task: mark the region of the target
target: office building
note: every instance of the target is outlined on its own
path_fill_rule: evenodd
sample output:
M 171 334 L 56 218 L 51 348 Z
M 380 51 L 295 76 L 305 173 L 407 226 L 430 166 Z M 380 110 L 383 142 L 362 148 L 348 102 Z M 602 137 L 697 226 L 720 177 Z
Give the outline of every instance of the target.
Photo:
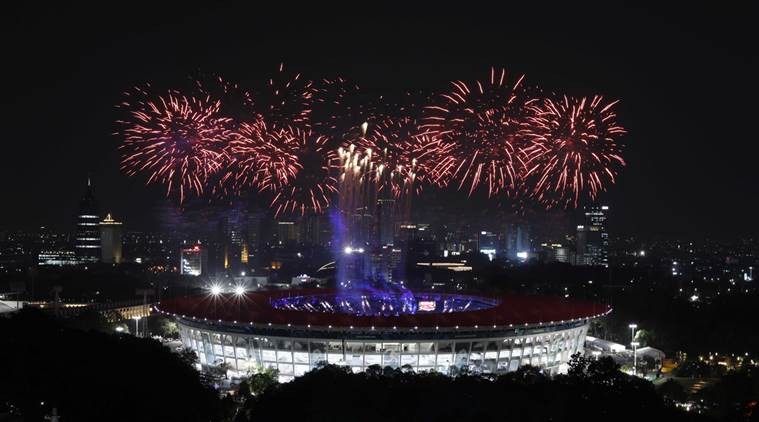
M 88 176 L 86 190 L 85 194 L 80 201 L 75 240 L 75 251 L 78 259 L 84 263 L 100 261 L 101 255 L 101 246 L 98 210 L 98 205 L 94 193 L 91 180 Z
M 109 212 L 104 220 L 100 222 L 101 256 L 101 261 L 104 263 L 108 263 L 119 264 L 123 262 L 122 243 L 122 222 L 115 221 Z
M 199 276 L 203 274 L 207 265 L 206 250 L 199 243 L 188 248 L 181 249 L 180 254 L 180 274 L 184 275 Z
M 590 206 L 585 208 L 584 217 L 584 224 L 577 225 L 576 250 L 576 261 L 577 265 L 601 266 L 608 267 L 608 260 L 609 238 L 606 223 L 609 210 L 608 206 L 605 205 L 601 206 Z

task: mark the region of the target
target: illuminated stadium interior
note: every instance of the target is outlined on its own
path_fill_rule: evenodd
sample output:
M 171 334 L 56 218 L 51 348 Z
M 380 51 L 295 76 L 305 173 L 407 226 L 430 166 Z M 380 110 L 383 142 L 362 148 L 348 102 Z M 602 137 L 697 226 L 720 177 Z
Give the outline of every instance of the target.
M 392 316 L 437 313 L 450 313 L 476 311 L 492 308 L 499 303 L 496 299 L 474 296 L 449 294 L 415 293 L 408 291 L 394 293 L 380 292 L 346 292 L 335 294 L 325 294 L 290 296 L 271 300 L 271 304 L 276 309 L 297 311 L 351 314 L 357 316 Z

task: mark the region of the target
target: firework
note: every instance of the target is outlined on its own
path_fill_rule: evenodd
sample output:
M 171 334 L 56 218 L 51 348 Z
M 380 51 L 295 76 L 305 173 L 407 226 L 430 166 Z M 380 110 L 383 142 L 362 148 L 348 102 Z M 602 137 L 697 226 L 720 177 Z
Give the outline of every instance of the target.
M 133 92 L 126 93 L 127 99 L 120 106 L 129 110 L 127 119 L 118 122 L 122 128 L 119 133 L 123 136 L 121 167 L 128 175 L 147 174 L 147 184 L 160 183 L 165 185 L 167 196 L 176 194 L 181 204 L 189 194 L 202 195 L 211 176 L 222 168 L 226 159 L 224 148 L 233 136 L 233 122 L 219 113 L 222 102 L 207 95 L 189 96 L 172 90 L 164 95 L 153 96 L 145 89 L 136 87 Z
M 226 200 L 249 193 L 272 195 L 271 205 L 276 213 L 321 213 L 330 205 L 332 195 L 339 190 L 341 197 L 340 209 L 346 212 L 374 205 L 379 198 L 392 198 L 409 213 L 411 200 L 427 184 L 443 187 L 453 185 L 471 195 L 478 191 L 522 209 L 530 205 L 576 207 L 585 199 L 593 200 L 614 181 L 624 163 L 617 138 L 626 132 L 616 123 L 615 102 L 605 102 L 602 97 L 548 99 L 536 98 L 532 89 L 526 88 L 522 77 L 508 78 L 505 70 L 491 69 L 487 79 L 452 82 L 452 90 L 439 96 L 431 105 L 419 106 L 420 101 L 430 104 L 429 97 L 419 92 L 407 93 L 393 101 L 383 97 L 371 98 L 354 83 L 340 77 L 314 81 L 280 67 L 261 89 L 250 90 L 217 76 L 196 79 L 191 89 L 155 95 L 146 88 L 135 88 L 119 106 L 127 110 L 127 117 L 120 121 L 122 168 L 128 175 L 143 175 L 149 183 L 163 184 L 168 196 L 177 197 L 181 204 L 190 196 L 217 195 Z
M 337 190 L 337 180 L 334 176 L 339 168 L 339 158 L 336 151 L 329 147 L 328 138 L 316 134 L 310 131 L 293 128 L 283 129 L 283 135 L 279 139 L 283 141 L 281 145 L 288 153 L 297 158 L 297 163 L 292 164 L 295 171 L 293 176 L 288 179 L 286 185 L 276 189 L 274 198 L 271 202 L 271 207 L 275 209 L 275 214 L 279 215 L 283 213 L 297 213 L 304 215 L 307 211 L 317 213 L 323 213 L 331 202 L 331 197 Z
M 229 195 L 238 195 L 249 190 L 274 192 L 283 187 L 288 185 L 298 172 L 298 159 L 294 154 L 293 140 L 291 132 L 283 129 L 277 130 L 269 130 L 264 121 L 257 121 L 253 123 L 245 123 L 241 124 L 234 139 L 228 145 L 227 150 L 228 161 L 222 178 L 219 183 L 220 192 Z
M 625 165 L 621 152 L 621 148 L 615 139 L 625 133 L 625 129 L 616 123 L 616 115 L 613 108 L 617 101 L 605 102 L 601 96 L 574 98 L 565 96 L 560 100 L 545 99 L 533 106 L 535 113 L 530 119 L 528 135 L 533 144 L 525 149 L 527 156 L 527 176 L 531 183 L 533 194 L 537 199 L 549 207 L 559 205 L 576 207 L 581 199 L 586 196 L 592 200 L 610 184 L 615 183 L 618 168 Z
M 522 133 L 530 100 L 523 85 L 523 76 L 519 77 L 512 84 L 508 81 L 505 70 L 496 71 L 493 67 L 486 81 L 454 81 L 452 91 L 441 95 L 441 104 L 424 107 L 426 114 L 420 127 L 438 137 L 451 140 L 455 145 L 453 152 L 437 167 L 438 179 L 451 178 L 458 181 L 458 189 L 467 189 L 470 196 L 481 185 L 485 185 L 489 196 L 515 189 L 522 166 L 520 150 L 523 139 Z
M 404 194 L 420 194 L 423 184 L 433 181 L 432 174 L 436 176 L 434 182 L 438 184 L 444 184 L 442 179 L 437 178 L 438 173 L 433 170 L 438 165 L 438 161 L 450 153 L 453 145 L 427 133 L 420 132 L 415 120 L 408 117 L 394 119 L 387 117 L 380 120 L 375 124 L 368 126 L 365 135 L 359 138 L 355 143 L 360 147 L 373 152 L 376 165 L 374 177 L 381 186 L 380 190 L 386 188 L 390 188 L 395 199 Z
M 310 117 L 313 107 L 313 97 L 315 92 L 314 83 L 299 73 L 291 73 L 286 71 L 284 65 L 280 64 L 278 71 L 274 76 L 269 79 L 263 89 L 253 91 L 252 98 L 253 105 L 262 118 L 268 121 L 271 129 L 285 129 L 289 127 L 308 127 L 310 123 Z
M 314 84 L 313 109 L 310 115 L 310 120 L 313 127 L 321 133 L 327 134 L 336 140 L 349 139 L 359 136 L 360 128 L 363 123 L 371 121 L 376 113 L 376 99 L 372 98 L 362 91 L 357 84 L 341 77 L 330 79 L 323 79 Z

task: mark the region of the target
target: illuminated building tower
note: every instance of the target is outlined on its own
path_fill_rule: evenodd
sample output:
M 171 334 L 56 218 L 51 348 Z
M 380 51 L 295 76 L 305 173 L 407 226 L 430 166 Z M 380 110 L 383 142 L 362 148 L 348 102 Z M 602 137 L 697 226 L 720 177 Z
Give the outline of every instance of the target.
M 280 245 L 288 245 L 297 244 L 299 241 L 299 231 L 297 226 L 294 221 L 277 221 L 277 240 Z
M 118 264 L 122 263 L 122 223 L 114 220 L 109 213 L 105 219 L 100 222 L 101 256 L 101 261 L 104 263 L 113 263 Z
M 241 248 L 240 260 L 241 264 L 247 265 L 249 260 L 249 252 L 247 243 L 242 243 Z
M 329 233 L 328 228 L 329 224 L 322 215 L 311 214 L 307 214 L 301 218 L 297 225 L 299 226 L 301 243 L 308 245 L 312 245 L 323 246 L 327 244 L 329 240 Z
M 609 241 L 606 223 L 609 207 L 605 206 L 590 206 L 585 208 L 585 223 L 577 226 L 577 241 L 576 239 L 577 252 L 576 257 L 578 265 L 582 265 L 601 266 L 608 267 L 608 253 Z
M 519 221 L 515 222 L 506 223 L 505 230 L 505 234 L 504 238 L 506 257 L 511 260 L 523 260 L 527 258 L 532 249 L 531 245 L 529 225 L 524 222 Z
M 180 249 L 180 274 L 195 276 L 200 276 L 203 272 L 206 265 L 205 250 L 201 245 L 197 244 L 187 248 Z
M 494 233 L 487 231 L 481 231 L 478 236 L 478 247 L 479 253 L 487 255 L 491 262 L 498 253 L 497 247 L 498 241 L 498 236 Z
M 247 255 L 248 259 L 250 262 L 251 266 L 255 266 L 260 265 L 259 256 L 261 245 L 264 239 L 262 235 L 262 221 L 264 217 L 262 213 L 254 213 L 249 216 L 247 223 L 247 231 L 246 235 L 248 248 Z
M 88 176 L 86 191 L 80 202 L 75 241 L 75 251 L 78 259 L 82 262 L 97 262 L 101 256 L 101 247 L 99 223 L 98 208 L 97 202 L 94 196 L 91 180 Z

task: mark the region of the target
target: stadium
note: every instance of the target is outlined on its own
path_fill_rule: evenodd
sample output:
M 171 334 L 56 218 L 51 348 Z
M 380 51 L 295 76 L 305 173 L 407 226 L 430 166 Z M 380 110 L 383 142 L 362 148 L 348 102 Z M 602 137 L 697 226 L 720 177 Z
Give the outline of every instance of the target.
M 224 293 L 218 291 L 208 295 L 176 298 L 162 301 L 156 309 L 177 319 L 182 343 L 196 352 L 202 365 L 207 367 L 226 363 L 233 374 L 243 375 L 259 368 L 276 368 L 282 383 L 325 363 L 349 366 L 358 373 L 372 366 L 410 369 L 416 371 L 434 371 L 454 375 L 462 372 L 481 373 L 505 373 L 526 365 L 536 366 L 551 374 L 565 372 L 571 355 L 582 351 L 589 321 L 612 312 L 610 306 L 559 297 L 527 296 L 488 296 L 431 292 L 315 289 Z

